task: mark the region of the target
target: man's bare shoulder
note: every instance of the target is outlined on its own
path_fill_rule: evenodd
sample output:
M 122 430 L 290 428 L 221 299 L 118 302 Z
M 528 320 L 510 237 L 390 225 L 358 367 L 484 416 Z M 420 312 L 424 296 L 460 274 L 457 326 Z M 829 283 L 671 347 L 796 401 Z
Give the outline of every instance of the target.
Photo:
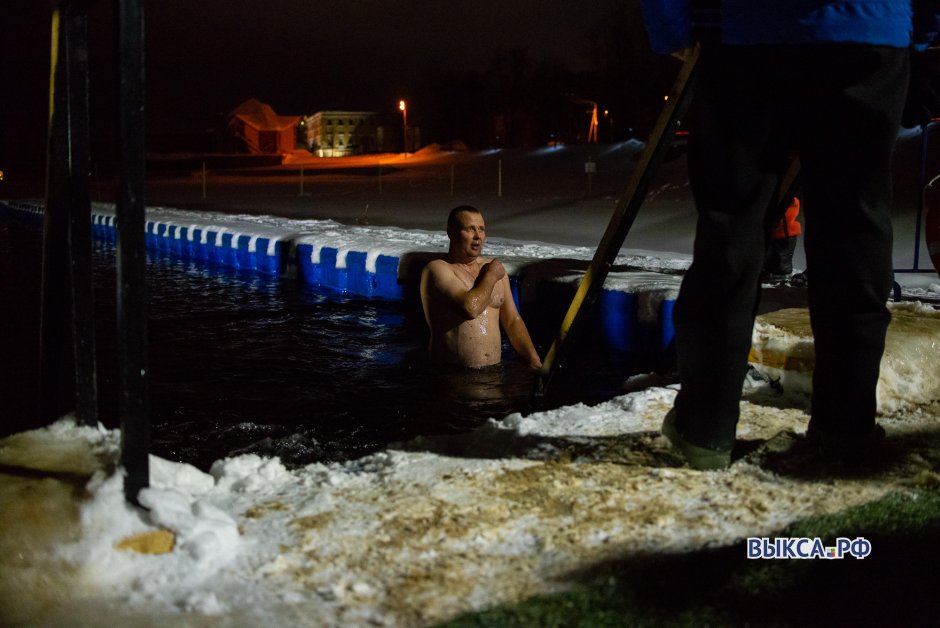
M 458 276 L 452 264 L 443 259 L 437 259 L 429 262 L 422 271 L 422 284 L 429 283 L 436 286 L 439 289 L 443 289 L 448 286 L 451 286 L 459 282 Z
M 422 273 L 438 276 L 444 273 L 453 273 L 452 265 L 444 259 L 436 259 L 427 263 Z

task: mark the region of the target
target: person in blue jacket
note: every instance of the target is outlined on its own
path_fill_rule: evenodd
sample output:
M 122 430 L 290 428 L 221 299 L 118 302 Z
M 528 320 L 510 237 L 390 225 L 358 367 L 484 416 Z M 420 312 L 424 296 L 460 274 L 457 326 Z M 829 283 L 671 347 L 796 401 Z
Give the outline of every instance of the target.
M 876 388 L 890 314 L 886 305 L 893 284 L 890 163 L 907 92 L 914 17 L 910 0 L 641 0 L 652 49 L 681 56 L 697 43 L 700 51 L 689 114 L 688 171 L 698 215 L 692 263 L 683 280 L 674 313 L 680 391 L 663 424 L 663 433 L 694 469 L 721 469 L 730 464 L 759 293 L 760 274 L 770 230 L 780 217 L 773 202 L 781 176 L 794 153 L 801 161 L 806 258 L 814 274 L 807 293 L 816 355 L 808 437 L 828 458 L 859 463 L 877 454 L 885 433 L 876 423 Z M 936 11 L 928 10 L 924 41 L 936 30 Z

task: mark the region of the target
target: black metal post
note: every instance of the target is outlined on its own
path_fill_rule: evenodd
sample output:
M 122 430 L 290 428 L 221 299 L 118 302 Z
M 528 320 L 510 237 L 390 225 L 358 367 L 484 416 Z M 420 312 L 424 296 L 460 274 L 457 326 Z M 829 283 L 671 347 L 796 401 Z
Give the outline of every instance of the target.
M 921 150 L 921 158 L 919 178 L 919 202 L 916 214 L 913 262 L 912 268 L 913 272 L 919 272 L 919 263 L 920 245 L 924 206 L 924 190 L 928 182 L 927 172 L 929 151 L 929 147 L 928 143 L 931 129 L 936 125 L 937 119 L 933 119 L 922 125 Z
M 144 21 L 141 0 L 117 0 L 119 118 L 118 138 L 120 157 L 119 197 L 116 211 L 117 233 L 117 290 L 118 354 L 120 385 L 119 409 L 122 422 L 122 463 L 126 471 L 125 497 L 136 504 L 138 492 L 149 485 L 149 444 L 150 438 L 146 311 L 145 256 L 145 209 L 143 196 L 145 169 L 144 138 Z
M 42 277 L 40 315 L 40 372 L 38 417 L 41 425 L 46 425 L 57 419 L 61 410 L 73 408 L 62 406 L 63 400 L 72 397 L 71 382 L 62 377 L 68 360 L 67 349 L 69 328 L 67 299 L 69 292 L 67 284 L 69 274 L 67 253 L 69 208 L 68 157 L 68 107 L 66 62 L 63 46 L 66 36 L 66 26 L 62 8 L 54 8 L 52 15 L 49 115 L 48 122 L 46 186 L 42 252 Z
M 919 198 L 915 221 L 913 260 L 911 268 L 895 268 L 893 273 L 916 273 L 923 272 L 919 267 L 920 244 L 924 211 L 924 191 L 929 181 L 927 172 L 928 164 L 930 131 L 937 123 L 938 119 L 933 119 L 921 125 L 921 149 L 918 181 L 919 185 Z
M 98 407 L 96 374 L 94 307 L 92 279 L 90 180 L 90 143 L 88 103 L 88 75 L 87 7 L 73 2 L 66 11 L 67 27 L 68 105 L 69 199 L 69 240 L 73 347 L 75 370 L 75 413 L 79 422 L 88 425 L 96 425 L 98 420 Z

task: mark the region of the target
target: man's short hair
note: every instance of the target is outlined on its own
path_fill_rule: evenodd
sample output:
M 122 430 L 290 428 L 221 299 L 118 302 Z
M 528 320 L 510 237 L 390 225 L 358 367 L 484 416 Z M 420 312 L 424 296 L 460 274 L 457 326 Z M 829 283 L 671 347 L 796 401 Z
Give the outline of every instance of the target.
M 447 233 L 449 234 L 459 230 L 461 226 L 457 218 L 459 213 L 466 212 L 477 214 L 481 214 L 480 210 L 470 205 L 463 205 L 453 208 L 449 213 L 447 223 Z

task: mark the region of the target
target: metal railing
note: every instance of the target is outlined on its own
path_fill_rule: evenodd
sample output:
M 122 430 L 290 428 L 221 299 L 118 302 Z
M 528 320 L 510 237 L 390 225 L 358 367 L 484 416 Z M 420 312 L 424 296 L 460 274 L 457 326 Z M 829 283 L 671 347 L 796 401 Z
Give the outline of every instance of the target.
M 43 230 L 42 293 L 40 317 L 40 384 L 39 419 L 44 425 L 55 421 L 63 410 L 74 409 L 78 422 L 94 426 L 98 420 L 98 402 L 91 261 L 90 150 L 88 40 L 88 12 L 93 0 L 61 0 L 53 4 L 47 156 L 47 181 Z M 144 114 L 143 13 L 140 0 L 117 0 L 118 86 L 119 95 L 118 134 L 120 179 L 117 209 L 117 296 L 119 400 L 122 434 L 122 464 L 125 469 L 125 496 L 136 504 L 138 492 L 149 485 L 149 420 L 144 223 Z

